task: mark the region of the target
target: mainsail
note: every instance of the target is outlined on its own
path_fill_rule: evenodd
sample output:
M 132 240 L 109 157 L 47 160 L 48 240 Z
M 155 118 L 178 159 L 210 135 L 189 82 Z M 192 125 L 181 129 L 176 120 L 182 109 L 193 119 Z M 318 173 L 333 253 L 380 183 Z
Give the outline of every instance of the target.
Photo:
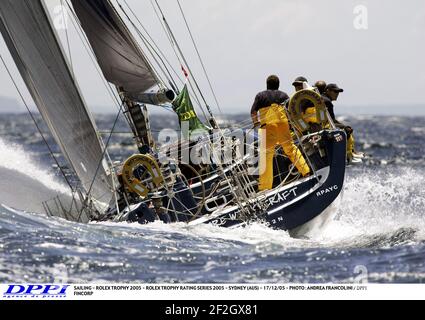
M 112 5 L 109 0 L 72 0 L 73 7 L 77 15 L 95 53 L 96 57 L 106 79 L 124 91 L 130 94 L 138 94 L 144 92 L 158 84 L 156 77 L 152 69 L 137 43 Z
M 110 179 L 103 164 L 103 148 L 98 137 L 95 125 L 71 73 L 58 38 L 48 15 L 47 10 L 41 0 L 0 0 L 0 29 L 7 45 L 23 79 L 39 110 L 65 157 L 79 178 L 86 192 L 90 191 L 93 198 L 101 202 L 108 204 L 112 198 Z

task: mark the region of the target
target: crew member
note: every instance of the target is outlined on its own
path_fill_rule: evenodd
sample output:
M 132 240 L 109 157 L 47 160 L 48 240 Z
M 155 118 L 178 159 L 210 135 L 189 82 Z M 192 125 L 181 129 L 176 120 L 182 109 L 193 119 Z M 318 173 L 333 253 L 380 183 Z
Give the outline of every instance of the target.
M 323 95 L 324 94 L 326 90 L 327 84 L 325 81 L 321 80 L 320 80 L 316 82 L 314 86 L 318 90 L 321 95 Z
M 287 116 L 285 111 L 282 105 L 290 98 L 287 94 L 279 90 L 280 81 L 277 76 L 271 75 L 267 80 L 267 90 L 259 93 L 256 97 L 251 110 L 251 115 L 254 126 L 261 126 L 260 168 L 259 189 L 260 191 L 273 189 L 273 160 L 275 153 L 275 149 L 276 145 L 280 145 L 284 152 L 302 175 L 306 176 L 310 173 L 310 169 L 307 164 L 303 156 L 293 141 Z M 258 119 L 258 112 L 260 115 L 260 119 Z
M 363 157 L 363 155 L 355 152 L 355 141 L 352 128 L 342 123 L 337 120 L 334 112 L 334 108 L 333 101 L 337 101 L 339 94 L 345 91 L 337 86 L 337 84 L 327 84 L 325 92 L 322 96 L 324 100 L 330 116 L 337 127 L 345 130 L 347 135 L 347 160 L 350 162 L 362 162 L 358 159 Z
M 292 85 L 295 87 L 296 92 L 300 91 L 304 89 L 304 85 L 307 84 L 308 84 L 308 80 L 305 77 L 301 76 L 295 79 Z

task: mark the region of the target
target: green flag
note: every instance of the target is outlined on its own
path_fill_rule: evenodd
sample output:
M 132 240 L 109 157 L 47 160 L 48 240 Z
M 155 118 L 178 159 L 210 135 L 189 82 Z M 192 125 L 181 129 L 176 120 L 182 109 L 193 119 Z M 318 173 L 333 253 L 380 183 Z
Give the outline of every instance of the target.
M 192 104 L 187 86 L 186 84 L 183 89 L 179 95 L 173 103 L 173 108 L 179 117 L 180 125 L 184 122 L 189 122 L 189 129 L 190 133 L 196 130 L 199 131 L 208 131 L 208 129 L 201 121 L 198 117 Z

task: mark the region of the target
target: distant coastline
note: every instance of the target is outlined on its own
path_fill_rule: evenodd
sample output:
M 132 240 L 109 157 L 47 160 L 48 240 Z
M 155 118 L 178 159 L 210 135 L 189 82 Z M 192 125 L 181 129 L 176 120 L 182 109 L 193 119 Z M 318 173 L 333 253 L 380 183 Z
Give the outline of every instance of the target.
M 337 114 L 342 115 L 371 115 L 394 116 L 425 116 L 425 105 L 415 105 L 399 106 L 395 105 L 387 106 L 384 105 L 380 106 L 346 106 L 337 104 L 335 109 Z M 25 107 L 16 100 L 17 99 L 0 96 L 0 114 L 7 114 L 5 113 L 13 114 L 26 113 Z M 116 108 L 108 106 L 104 107 L 100 106 L 95 106 L 90 109 L 95 114 L 116 114 Z M 158 111 L 154 107 L 150 107 L 148 111 L 152 114 L 170 114 L 170 111 L 164 111 L 158 107 Z M 244 114 L 243 108 L 239 108 L 234 111 L 227 114 L 231 115 L 239 115 Z M 30 109 L 37 112 L 35 107 L 31 102 Z M 249 109 L 247 106 L 246 111 L 247 116 L 249 116 Z M 219 112 L 215 113 L 219 116 Z

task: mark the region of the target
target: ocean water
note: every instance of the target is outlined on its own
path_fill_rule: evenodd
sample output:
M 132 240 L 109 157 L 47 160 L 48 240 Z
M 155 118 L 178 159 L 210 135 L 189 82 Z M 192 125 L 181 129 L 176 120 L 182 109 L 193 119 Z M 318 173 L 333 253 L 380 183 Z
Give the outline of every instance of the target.
M 337 216 L 318 236 L 307 240 L 292 239 L 286 232 L 273 230 L 261 224 L 253 224 L 245 228 L 230 230 L 207 225 L 192 227 L 182 224 L 166 225 L 159 223 L 148 225 L 104 223 L 78 224 L 45 217 L 39 202 L 68 191 L 28 115 L 0 115 L 0 213 L 0 283 L 16 282 L 123 283 L 323 283 L 331 282 L 344 283 L 362 282 L 379 283 L 425 283 L 425 148 L 423 143 L 425 132 L 425 118 L 366 116 L 350 116 L 343 119 L 355 128 L 358 149 L 367 153 L 368 158 L 363 165 L 348 167 L 345 189 L 339 203 Z M 117 129 L 121 133 L 112 140 L 111 153 L 114 160 L 121 160 L 132 154 L 131 140 L 124 123 L 120 122 Z M 172 116 L 153 118 L 153 126 L 155 131 L 164 124 L 177 126 L 177 120 Z M 98 116 L 97 120 L 102 130 L 109 130 L 114 116 Z M 234 122 L 241 121 L 244 117 L 233 117 Z

